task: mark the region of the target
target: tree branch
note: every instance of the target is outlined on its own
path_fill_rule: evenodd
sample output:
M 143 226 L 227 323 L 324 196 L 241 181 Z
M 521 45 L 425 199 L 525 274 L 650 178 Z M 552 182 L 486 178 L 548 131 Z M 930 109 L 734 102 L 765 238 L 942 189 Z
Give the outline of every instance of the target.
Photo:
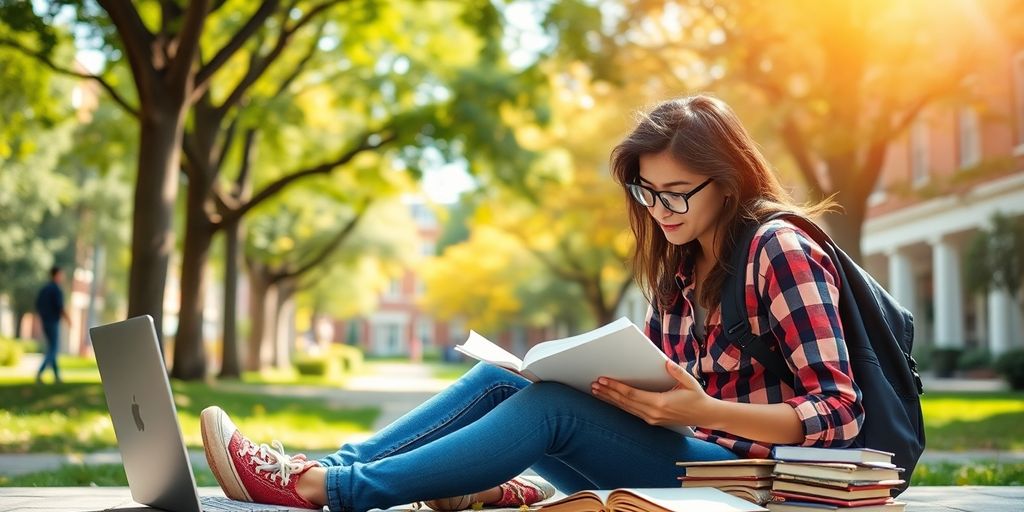
M 210 8 L 210 0 L 191 0 L 185 13 L 183 27 L 177 38 L 177 47 L 169 69 L 168 78 L 175 90 L 183 90 L 192 71 L 199 51 L 200 40 Z
M 325 260 L 347 239 L 367 210 L 370 200 L 364 200 L 362 204 L 358 207 L 356 213 L 328 243 L 310 260 L 296 268 L 291 270 L 283 269 L 279 272 L 275 274 L 273 282 L 276 283 L 286 279 L 296 279 L 322 263 Z
M 323 31 L 326 23 L 321 21 L 318 25 L 313 39 L 305 55 L 300 60 L 289 75 L 282 80 L 277 90 L 276 95 L 282 95 L 288 88 L 301 74 L 304 69 L 316 54 L 320 38 L 322 37 Z
M 119 0 L 96 0 L 108 14 L 120 35 L 131 68 L 135 77 L 135 82 L 141 105 L 153 104 L 162 92 L 154 86 L 159 79 L 150 54 L 154 40 L 154 36 L 146 27 L 132 3 Z M 138 116 L 142 117 L 140 109 Z
M 336 158 L 311 167 L 290 173 L 269 184 L 259 191 L 248 201 L 230 215 L 232 221 L 242 216 L 253 208 L 281 191 L 293 183 L 309 176 L 329 173 L 338 167 L 347 164 L 361 152 L 376 149 L 396 140 L 397 136 L 393 133 L 382 136 L 378 134 L 371 134 L 367 133 L 360 137 L 360 141 L 357 146 L 343 153 Z M 369 141 L 372 135 L 378 135 L 381 139 L 374 143 Z
M 784 143 L 796 162 L 798 168 L 811 192 L 816 199 L 824 196 L 824 190 L 817 175 L 815 167 L 807 147 L 805 139 L 791 113 L 787 114 L 780 128 L 780 133 Z
M 35 59 L 48 67 L 52 70 L 58 73 L 83 79 L 92 80 L 96 81 L 99 85 L 105 89 L 114 101 L 127 112 L 137 118 L 140 116 L 138 108 L 132 105 L 108 82 L 100 76 L 88 73 L 79 72 L 61 67 L 55 63 L 46 55 L 42 52 L 32 50 L 23 46 L 19 42 L 5 38 L 0 38 L 0 46 L 7 46 Z
M 205 90 L 208 86 L 211 78 L 226 62 L 230 60 L 257 31 L 278 7 L 279 0 L 264 0 L 253 14 L 246 22 L 214 56 L 209 62 L 198 71 L 195 80 L 195 87 L 197 91 Z
M 264 56 L 253 61 L 257 64 L 249 68 L 246 73 L 229 95 L 220 108 L 225 110 L 237 104 L 246 92 L 266 71 L 283 52 L 293 35 L 300 29 L 311 21 L 323 11 L 347 0 L 327 0 L 307 11 L 292 27 L 283 27 L 273 48 Z

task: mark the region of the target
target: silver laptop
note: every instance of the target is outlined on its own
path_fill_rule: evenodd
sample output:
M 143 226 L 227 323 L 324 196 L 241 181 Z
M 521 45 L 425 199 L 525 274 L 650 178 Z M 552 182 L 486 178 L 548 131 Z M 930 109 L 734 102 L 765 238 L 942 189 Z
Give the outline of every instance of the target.
M 141 504 L 174 512 L 267 511 L 305 511 L 309 510 L 235 501 L 221 496 L 199 497 L 187 450 L 182 435 L 165 366 L 161 354 L 152 318 L 148 315 L 89 329 L 109 410 L 133 500 Z

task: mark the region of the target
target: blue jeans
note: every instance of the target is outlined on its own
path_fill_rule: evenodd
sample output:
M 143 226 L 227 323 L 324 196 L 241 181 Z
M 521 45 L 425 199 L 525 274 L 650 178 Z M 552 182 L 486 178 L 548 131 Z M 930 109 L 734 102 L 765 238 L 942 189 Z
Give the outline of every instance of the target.
M 43 322 L 42 325 L 47 344 L 43 361 L 37 373 L 37 379 L 41 379 L 43 373 L 48 366 L 51 367 L 54 375 L 55 381 L 60 381 L 59 372 L 57 365 L 57 358 L 59 339 L 59 321 L 53 323 Z
M 481 362 L 455 383 L 364 442 L 342 446 L 336 453 L 319 461 L 327 467 L 326 490 L 331 511 L 359 512 L 419 501 L 472 493 L 489 489 L 507 481 L 530 468 L 567 494 L 583 489 L 610 489 L 618 487 L 677 487 L 681 470 L 674 464 L 678 461 L 720 460 L 738 458 L 733 452 L 716 444 L 692 438 L 648 424 L 634 416 L 582 392 L 557 383 L 534 383 L 500 368 Z

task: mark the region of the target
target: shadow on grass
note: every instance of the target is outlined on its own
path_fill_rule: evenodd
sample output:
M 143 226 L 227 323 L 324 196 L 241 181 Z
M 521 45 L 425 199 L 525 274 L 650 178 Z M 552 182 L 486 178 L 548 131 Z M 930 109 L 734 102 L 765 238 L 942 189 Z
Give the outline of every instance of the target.
M 251 393 L 218 390 L 204 383 L 172 382 L 185 443 L 191 448 L 202 448 L 198 419 L 201 410 L 210 405 L 218 405 L 226 410 L 244 432 L 258 442 L 280 439 L 292 452 L 314 450 L 322 451 L 335 449 L 354 433 L 367 433 L 380 411 L 375 408 L 348 408 L 327 404 L 324 400 L 312 398 L 273 397 Z M 36 452 L 59 453 L 86 452 L 117 449 L 101 385 L 97 383 L 71 383 L 41 386 L 30 383 L 0 383 L 0 453 L 25 453 Z
M 929 426 L 926 418 L 926 432 L 927 448 L 931 450 L 947 451 L 984 450 L 1019 451 L 1024 449 L 1024 411 L 996 414 L 977 420 L 954 420 L 939 426 Z

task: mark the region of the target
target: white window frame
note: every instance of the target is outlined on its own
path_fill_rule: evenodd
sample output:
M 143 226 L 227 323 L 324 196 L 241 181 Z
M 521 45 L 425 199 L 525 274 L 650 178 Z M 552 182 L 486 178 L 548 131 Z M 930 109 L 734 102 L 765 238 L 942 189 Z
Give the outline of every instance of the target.
M 910 131 L 909 137 L 910 159 L 910 166 L 912 183 L 914 187 L 919 187 L 928 183 L 930 179 L 930 142 L 929 123 L 923 116 L 919 115 L 912 125 Z
M 960 109 L 957 114 L 958 159 L 960 169 L 970 168 L 978 164 L 982 160 L 981 126 L 979 112 L 973 107 L 968 106 Z
M 1013 114 L 1015 119 L 1016 135 L 1016 146 L 1013 153 L 1017 156 L 1024 156 L 1024 49 L 1015 55 L 1012 62 L 1012 72 L 1014 100 Z

